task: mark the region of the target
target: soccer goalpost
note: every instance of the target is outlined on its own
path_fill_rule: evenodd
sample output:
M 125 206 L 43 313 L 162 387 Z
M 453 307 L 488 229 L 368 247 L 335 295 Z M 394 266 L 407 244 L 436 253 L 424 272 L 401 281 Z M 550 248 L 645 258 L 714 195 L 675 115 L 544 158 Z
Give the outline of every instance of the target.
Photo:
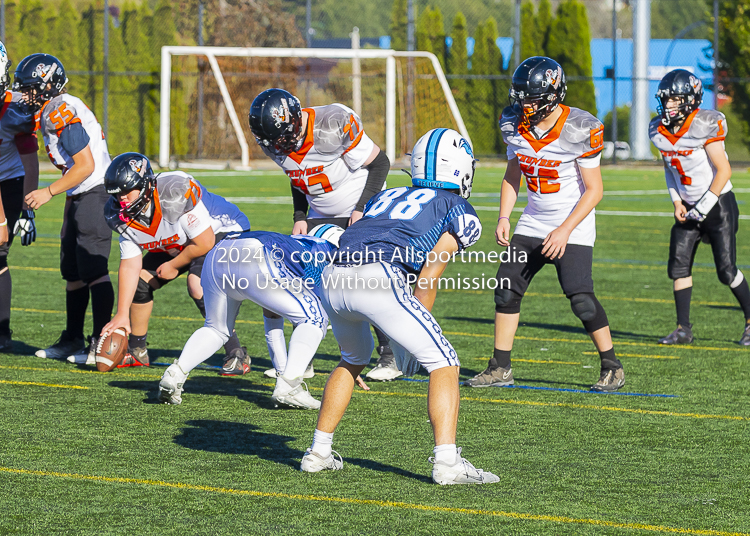
M 161 81 L 159 166 L 168 167 L 174 155 L 200 153 L 205 143 L 193 143 L 195 125 L 219 123 L 205 138 L 212 144 L 217 138 L 224 138 L 224 144 L 211 154 L 234 154 L 239 144 L 241 167 L 248 168 L 251 155 L 256 149 L 247 125 L 246 115 L 252 98 L 266 87 L 282 86 L 299 96 L 303 107 L 339 102 L 350 106 L 363 117 L 365 128 L 377 143 L 384 142 L 385 152 L 392 162 L 411 148 L 404 147 L 407 124 L 413 141 L 429 129 L 442 126 L 455 128 L 469 141 L 469 136 L 437 56 L 428 52 L 407 52 L 379 49 L 326 49 L 166 46 L 161 49 Z M 204 95 L 213 96 L 213 107 L 204 111 Z M 406 102 L 410 97 L 413 110 L 408 111 Z M 202 79 L 200 89 L 196 91 L 198 76 Z M 181 148 L 176 150 L 179 131 Z M 397 152 L 397 137 L 402 146 Z M 226 135 L 233 132 L 234 142 Z

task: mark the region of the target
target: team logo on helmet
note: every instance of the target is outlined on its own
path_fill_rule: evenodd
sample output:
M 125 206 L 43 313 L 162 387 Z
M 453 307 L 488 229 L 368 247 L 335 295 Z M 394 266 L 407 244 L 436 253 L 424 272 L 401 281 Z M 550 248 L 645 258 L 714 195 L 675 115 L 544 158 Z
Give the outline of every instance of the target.
M 691 75 L 689 79 L 689 82 L 695 92 L 700 92 L 700 91 L 702 87 L 702 82 L 696 77 Z
M 284 97 L 280 99 L 281 106 L 272 109 L 271 114 L 275 122 L 275 125 L 277 128 L 284 124 L 288 123 L 290 115 L 289 108 L 287 101 Z
M 146 160 L 137 160 L 133 159 L 128 162 L 129 166 L 130 166 L 131 170 L 138 174 L 140 177 L 144 177 L 146 169 L 146 164 L 147 164 Z
M 473 153 L 471 148 L 469 144 L 466 139 L 462 138 L 459 145 L 459 148 L 463 148 L 467 153 L 469 155 L 473 157 Z
M 32 72 L 32 77 L 37 78 L 41 78 L 43 82 L 47 82 L 54 73 L 57 67 L 55 64 L 47 65 L 39 63 L 36 67 L 33 73 Z
M 545 87 L 550 86 L 556 89 L 558 89 L 561 78 L 561 68 L 559 67 L 555 70 L 551 69 L 547 69 L 544 74 L 545 78 L 542 82 L 542 86 Z

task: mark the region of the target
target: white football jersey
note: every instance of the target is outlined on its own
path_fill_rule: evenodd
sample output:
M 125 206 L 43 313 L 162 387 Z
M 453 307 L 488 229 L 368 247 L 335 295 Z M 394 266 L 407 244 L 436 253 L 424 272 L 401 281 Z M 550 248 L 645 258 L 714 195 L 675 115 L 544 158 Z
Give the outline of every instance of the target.
M 102 184 L 106 170 L 111 162 L 106 141 L 102 129 L 95 116 L 85 104 L 77 97 L 64 93 L 53 98 L 44 105 L 37 117 L 40 129 L 43 135 L 47 152 L 52 163 L 62 171 L 63 175 L 74 165 L 74 160 L 59 143 L 59 134 L 67 125 L 78 122 L 82 125 L 89 138 L 89 145 L 95 164 L 95 168 L 91 175 L 78 185 L 66 191 L 68 196 L 80 194 Z
M 120 204 L 113 196 L 105 206 L 105 217 L 109 226 L 120 235 L 120 249 L 121 259 L 127 259 L 141 255 L 143 250 L 151 252 L 168 252 L 176 256 L 188 242 L 210 228 L 216 233 L 222 233 L 249 230 L 250 224 L 247 218 L 237 207 L 220 196 L 209 193 L 197 180 L 185 173 L 177 171 L 158 175 L 154 197 L 145 214 L 129 222 L 125 222 L 120 219 Z
M 530 237 L 543 238 L 560 226 L 575 208 L 585 190 L 579 168 L 594 168 L 599 166 L 603 144 L 603 125 L 596 117 L 582 110 L 561 105 L 563 113 L 553 128 L 539 139 L 527 128 L 521 124 L 515 109 L 510 107 L 504 109 L 500 122 L 504 142 L 508 145 L 507 154 L 509 160 L 517 158 L 527 185 L 528 203 L 516 226 L 514 233 Z M 568 240 L 569 244 L 593 246 L 596 238 L 595 219 L 595 210 L 592 210 L 573 231 Z
M 689 114 L 677 132 L 673 133 L 662 124 L 660 115 L 656 117 L 650 122 L 649 135 L 653 144 L 660 152 L 664 162 L 667 185 L 673 201 L 681 200 L 694 205 L 710 187 L 717 172 L 706 153 L 705 146 L 714 142 L 721 142 L 723 147 L 727 131 L 726 118 L 720 111 L 698 109 Z M 728 181 L 721 193 L 726 193 L 732 189 L 731 181 Z
M 305 194 L 309 205 L 308 218 L 321 218 L 349 217 L 360 199 L 369 174 L 368 170 L 361 168 L 372 152 L 374 143 L 364 131 L 361 120 L 353 110 L 341 104 L 334 104 L 304 109 L 308 114 L 306 136 L 300 148 L 288 156 L 275 156 L 261 146 L 268 156 L 275 160 L 290 178 L 293 186 Z

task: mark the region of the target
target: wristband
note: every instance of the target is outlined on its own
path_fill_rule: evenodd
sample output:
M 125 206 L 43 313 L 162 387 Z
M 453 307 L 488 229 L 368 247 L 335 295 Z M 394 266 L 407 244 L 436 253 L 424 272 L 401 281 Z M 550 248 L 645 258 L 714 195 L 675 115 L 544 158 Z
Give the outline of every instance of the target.
M 51 197 L 54 197 L 54 195 L 51 190 L 51 186 L 50 184 L 47 188 L 48 191 Z
M 0 222 L 0 227 L 8 226 L 7 225 L 7 219 L 6 219 L 2 222 Z
M 694 208 L 702 214 L 707 215 L 713 208 L 717 202 L 719 197 L 711 191 L 709 189 L 701 198 L 696 204 Z
M 498 218 L 498 222 L 503 219 L 505 219 L 509 221 L 509 217 L 501 216 Z

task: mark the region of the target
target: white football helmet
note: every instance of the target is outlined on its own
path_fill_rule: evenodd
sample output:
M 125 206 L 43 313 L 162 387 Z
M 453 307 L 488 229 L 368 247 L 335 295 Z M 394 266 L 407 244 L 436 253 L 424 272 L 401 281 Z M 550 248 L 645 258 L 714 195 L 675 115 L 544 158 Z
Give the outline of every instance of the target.
M 312 228 L 307 234 L 327 241 L 337 247 L 339 246 L 339 242 L 340 236 L 344 233 L 344 229 L 338 226 L 331 224 L 321 224 Z
M 411 157 L 411 172 L 413 186 L 432 188 L 459 190 L 459 195 L 465 199 L 470 198 L 476 160 L 471 147 L 466 139 L 453 129 L 439 128 L 429 131 L 416 142 Z
M 10 84 L 9 70 L 11 65 L 11 62 L 8 56 L 7 51 L 4 44 L 0 40 L 0 92 L 4 92 L 9 88 Z

